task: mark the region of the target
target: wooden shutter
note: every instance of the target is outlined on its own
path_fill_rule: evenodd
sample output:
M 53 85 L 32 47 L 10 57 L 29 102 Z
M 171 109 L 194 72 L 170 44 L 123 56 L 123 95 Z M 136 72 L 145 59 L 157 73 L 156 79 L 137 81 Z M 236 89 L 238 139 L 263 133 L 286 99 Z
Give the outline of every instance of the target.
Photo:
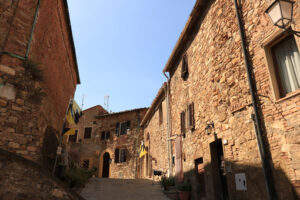
M 106 134 L 106 138 L 107 140 L 110 139 L 110 131 L 107 131 Z
M 121 149 L 121 162 L 126 162 L 126 149 Z
M 193 130 L 195 129 L 195 123 L 194 108 L 194 103 L 191 103 L 189 106 L 189 127 L 192 131 Z
M 119 163 L 119 149 L 115 149 L 115 163 Z
M 121 123 L 121 130 L 120 135 L 126 134 L 127 126 L 127 122 L 123 122 L 125 123 Z
M 120 122 L 117 122 L 116 125 L 116 130 L 115 128 L 116 131 L 115 133 L 117 137 L 118 136 L 120 135 Z
M 185 124 L 185 120 L 186 120 L 185 116 L 185 112 L 181 112 L 181 133 L 185 138 L 185 126 L 186 128 Z
M 185 53 L 182 58 L 182 63 L 181 76 L 183 79 L 187 79 L 186 78 L 188 74 L 188 65 L 187 56 Z
M 127 121 L 127 129 L 130 129 L 131 126 L 130 121 Z
M 90 127 L 88 127 L 84 129 L 84 138 L 91 138 L 92 128 Z
M 101 134 L 101 140 L 105 140 L 105 131 L 102 131 Z

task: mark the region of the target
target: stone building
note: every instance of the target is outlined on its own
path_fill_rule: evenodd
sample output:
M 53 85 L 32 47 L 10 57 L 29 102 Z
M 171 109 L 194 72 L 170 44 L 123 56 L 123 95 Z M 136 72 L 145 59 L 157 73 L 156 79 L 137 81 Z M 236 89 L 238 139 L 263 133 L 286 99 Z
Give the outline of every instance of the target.
M 61 132 L 63 121 L 70 99 L 73 98 L 76 86 L 80 82 L 68 10 L 67 1 L 63 0 L 56 1 L 48 0 L 41 1 L 35 0 L 28 1 L 24 0 L 14 1 L 0 0 L 0 115 L 0 147 L 20 155 L 36 162 L 41 162 L 43 156 L 53 158 L 57 147 L 53 147 L 54 151 L 42 156 L 44 144 L 48 142 L 44 140 L 46 134 L 55 139 L 57 135 Z
M 22 0 L 14 1 L 0 0 L 0 158 L 0 171 L 1 175 L 0 192 L 1 199 L 65 199 L 80 200 L 84 199 L 67 188 L 57 179 L 53 177 L 45 167 L 52 169 L 58 143 L 58 138 L 62 128 L 64 118 L 69 102 L 73 97 L 77 85 L 80 81 L 67 4 L 66 0 L 53 1 L 49 0 Z
M 169 166 L 172 165 L 171 141 L 168 138 L 167 108 L 166 93 L 167 85 L 165 82 L 158 92 L 150 107 L 141 122 L 141 126 L 144 132 L 144 143 L 147 154 L 140 159 L 141 163 L 141 174 L 140 174 L 142 178 L 153 178 L 153 170 L 157 170 L 162 171 L 165 175 L 169 175 Z
M 78 126 L 76 127 L 78 135 L 76 139 L 71 138 L 75 136 L 69 136 L 68 140 L 67 149 L 69 153 L 69 157 L 75 156 L 80 163 L 81 167 L 89 169 L 95 169 L 97 177 L 122 178 L 136 178 L 138 171 L 137 171 L 139 163 L 138 154 L 139 145 L 143 139 L 143 133 L 140 127 L 140 123 L 148 108 L 143 108 L 114 113 L 107 113 L 100 105 L 92 108 L 85 110 L 83 115 L 80 119 Z
M 292 199 L 300 197 L 300 125 L 300 95 L 299 52 L 300 42 L 299 37 L 289 34 L 274 26 L 265 12 L 268 7 L 273 1 L 239 1 L 238 10 L 246 36 L 246 50 L 242 49 L 242 41 L 239 28 L 234 1 L 220 0 L 205 1 L 197 0 L 189 19 L 163 71 L 169 73 L 168 87 L 171 130 L 171 138 L 174 142 L 175 164 L 173 171 L 179 181 L 189 181 L 192 185 L 192 199 Z M 295 24 L 291 24 L 291 29 L 300 30 L 300 23 L 299 0 L 294 5 L 294 18 Z M 251 82 L 247 81 L 248 76 L 244 60 L 245 54 L 250 62 Z M 252 94 L 249 86 L 255 80 Z M 159 129 L 156 124 L 152 131 L 146 130 L 151 133 Z M 164 141 L 160 141 L 156 146 L 166 145 Z M 284 57 L 292 62 L 284 64 Z

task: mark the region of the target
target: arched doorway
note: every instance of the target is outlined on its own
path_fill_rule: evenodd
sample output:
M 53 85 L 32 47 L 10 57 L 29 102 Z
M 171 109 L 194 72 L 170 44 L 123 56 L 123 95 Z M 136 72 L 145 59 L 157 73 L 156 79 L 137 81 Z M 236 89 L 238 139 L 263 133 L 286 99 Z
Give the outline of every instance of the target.
M 102 177 L 104 178 L 108 178 L 109 176 L 110 160 L 110 156 L 108 152 L 106 152 L 103 156 L 103 164 Z

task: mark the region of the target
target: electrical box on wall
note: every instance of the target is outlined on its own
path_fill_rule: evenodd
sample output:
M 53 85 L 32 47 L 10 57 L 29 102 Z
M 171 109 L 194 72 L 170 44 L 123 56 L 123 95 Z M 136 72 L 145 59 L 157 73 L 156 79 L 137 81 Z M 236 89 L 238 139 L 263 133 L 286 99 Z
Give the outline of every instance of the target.
M 235 174 L 236 190 L 239 191 L 246 191 L 247 189 L 246 177 L 245 173 L 237 173 L 239 174 Z

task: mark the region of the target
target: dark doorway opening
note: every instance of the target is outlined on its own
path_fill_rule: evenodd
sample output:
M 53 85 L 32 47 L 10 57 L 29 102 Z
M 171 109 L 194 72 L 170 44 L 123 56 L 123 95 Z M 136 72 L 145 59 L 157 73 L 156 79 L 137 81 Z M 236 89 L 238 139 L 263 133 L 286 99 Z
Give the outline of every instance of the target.
M 215 199 L 220 200 L 227 200 L 229 199 L 228 194 L 227 182 L 225 166 L 224 159 L 223 149 L 222 145 L 222 141 L 223 140 L 219 139 L 210 144 L 211 158 L 212 174 L 214 189 Z
M 206 197 L 205 180 L 205 167 L 203 161 L 203 157 L 202 157 L 195 160 L 195 166 L 197 182 L 198 183 L 197 188 L 198 198 L 196 199 L 202 199 Z
M 110 160 L 110 156 L 108 152 L 106 152 L 103 156 L 103 166 L 102 177 L 104 178 L 108 178 L 109 176 Z

